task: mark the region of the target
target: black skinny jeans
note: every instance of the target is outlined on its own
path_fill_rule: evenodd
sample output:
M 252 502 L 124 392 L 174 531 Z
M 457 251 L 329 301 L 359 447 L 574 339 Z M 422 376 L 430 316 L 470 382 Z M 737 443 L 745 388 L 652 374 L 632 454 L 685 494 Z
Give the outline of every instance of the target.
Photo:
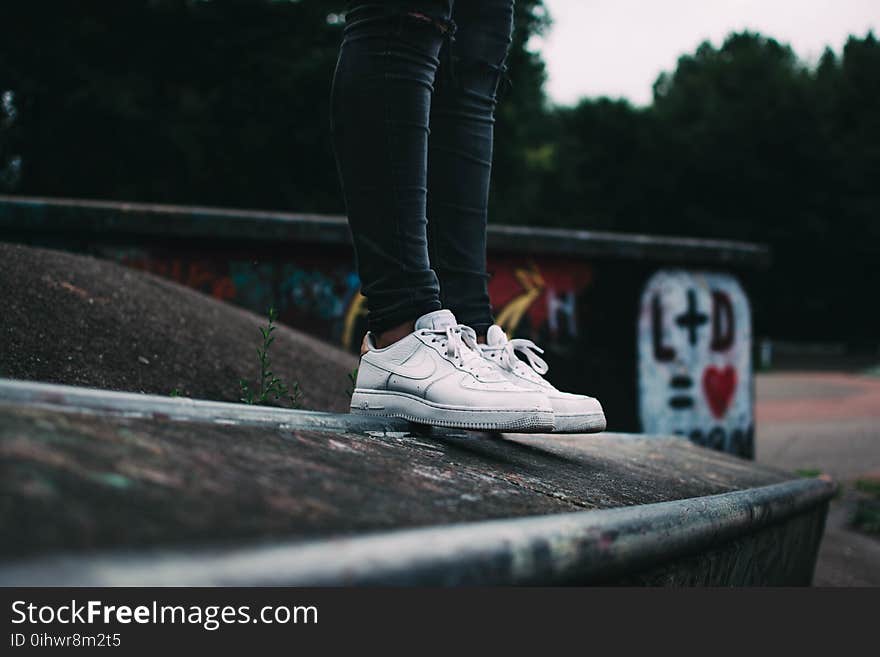
M 351 3 L 333 83 L 332 124 L 337 161 L 356 253 L 363 294 L 367 297 L 369 330 L 377 333 L 443 307 L 451 310 L 459 320 L 482 334 L 492 323 L 486 273 L 486 228 L 496 94 L 503 74 L 513 27 L 513 0 L 382 0 Z

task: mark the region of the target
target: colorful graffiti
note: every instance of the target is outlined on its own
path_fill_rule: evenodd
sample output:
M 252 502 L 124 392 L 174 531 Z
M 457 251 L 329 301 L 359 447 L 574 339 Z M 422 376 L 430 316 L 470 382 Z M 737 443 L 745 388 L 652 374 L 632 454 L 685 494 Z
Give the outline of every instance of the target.
M 139 249 L 113 253 L 112 257 L 126 265 L 164 277 L 222 300 L 236 300 L 237 289 L 231 277 L 222 272 L 223 266 L 210 259 L 196 259 L 175 257 L 167 258 L 158 257 Z
M 348 259 L 334 254 L 304 254 L 292 259 L 216 252 L 211 258 L 202 258 L 188 254 L 173 254 L 137 249 L 107 254 L 129 266 L 151 272 L 262 314 L 271 303 L 278 310 L 281 321 L 341 345 L 348 350 L 357 350 L 366 327 L 366 301 L 359 291 L 359 280 Z M 572 339 L 578 334 L 576 303 L 577 296 L 591 283 L 592 268 L 584 262 L 502 256 L 489 259 L 489 290 L 497 322 L 511 335 L 541 336 L 555 340 Z
M 751 315 L 748 300 L 738 282 L 730 275 L 663 269 L 650 278 L 643 290 L 638 327 L 638 381 L 640 418 L 644 432 L 683 435 L 700 444 L 748 456 L 751 450 L 753 427 L 751 332 Z
M 577 335 L 577 316 L 575 312 L 575 301 L 577 294 L 587 286 L 591 279 L 591 268 L 582 262 L 572 263 L 558 262 L 540 266 L 532 259 L 514 258 L 497 258 L 489 260 L 489 294 L 497 323 L 510 335 L 536 335 L 544 329 L 551 338 L 572 337 Z M 360 347 L 360 337 L 366 327 L 366 298 L 359 293 L 353 296 L 346 313 L 341 342 L 346 349 L 353 350 Z
M 576 297 L 591 281 L 591 269 L 586 263 L 555 262 L 538 265 L 534 259 L 512 258 L 495 258 L 489 260 L 489 291 L 496 321 L 510 335 L 537 335 L 541 330 L 554 339 L 573 337 L 577 335 L 576 311 Z M 353 350 L 360 347 L 360 337 L 365 327 L 366 310 L 365 297 L 358 293 L 353 298 L 346 312 L 341 342 L 346 349 Z
M 562 340 L 576 337 L 578 332 L 576 306 L 576 299 L 592 282 L 592 269 L 588 262 L 546 258 L 540 260 L 505 257 L 489 258 L 488 268 L 490 273 L 489 290 L 497 323 L 503 327 L 507 333 L 537 337 L 542 333 L 553 340 Z
M 349 264 L 315 254 L 299 257 L 294 261 L 257 253 L 245 255 L 237 252 L 217 252 L 209 258 L 201 258 L 188 253 L 171 254 L 143 249 L 128 249 L 100 253 L 126 265 L 165 277 L 224 301 L 230 301 L 258 314 L 265 314 L 270 305 L 275 306 L 281 321 L 336 343 L 341 337 L 343 320 L 353 300 L 359 296 L 359 280 Z

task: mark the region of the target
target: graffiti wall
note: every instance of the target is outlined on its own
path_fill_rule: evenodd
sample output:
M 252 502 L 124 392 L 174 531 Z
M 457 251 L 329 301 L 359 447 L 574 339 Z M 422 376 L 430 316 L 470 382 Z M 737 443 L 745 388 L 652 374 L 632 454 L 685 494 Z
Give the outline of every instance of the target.
M 754 431 L 751 317 L 748 299 L 733 272 L 748 289 L 762 280 L 751 271 L 766 265 L 770 254 L 762 245 L 688 239 L 493 225 L 489 227 L 488 286 L 495 319 L 511 336 L 531 338 L 545 350 L 549 380 L 562 389 L 600 397 L 612 431 L 676 434 L 715 449 L 751 457 Z M 87 254 L 111 260 L 167 278 L 265 317 L 268 307 L 274 306 L 281 322 L 355 353 L 366 330 L 366 302 L 361 292 L 345 218 L 284 213 L 122 203 L 0 197 L 0 221 L 12 241 Z
M 210 255 L 201 256 L 191 253 L 171 253 L 139 248 L 113 251 L 104 254 L 129 266 L 154 273 L 261 314 L 272 304 L 277 308 L 281 321 L 353 351 L 358 349 L 366 327 L 366 300 L 359 292 L 359 280 L 349 257 L 338 250 L 318 250 L 286 257 L 251 250 L 246 253 L 213 251 Z M 489 258 L 489 292 L 497 322 L 512 334 L 561 341 L 574 339 L 578 335 L 576 298 L 592 281 L 590 264 L 578 260 L 503 256 Z
M 752 456 L 753 416 L 751 337 L 751 314 L 748 300 L 736 279 L 727 274 L 694 272 L 679 270 L 660 270 L 649 279 L 641 296 L 637 338 L 639 415 L 644 432 L 687 436 L 696 443 L 745 456 Z
M 725 273 L 625 268 L 574 258 L 499 254 L 489 254 L 489 290 L 496 320 L 510 334 L 533 339 L 546 348 L 551 380 L 567 389 L 599 395 L 605 403 L 610 425 L 617 429 L 681 435 L 697 443 L 744 456 L 752 456 L 753 430 L 751 319 L 748 299 L 736 279 Z M 273 304 L 283 322 L 356 353 L 366 329 L 366 307 L 349 251 L 320 245 L 291 254 L 287 249 L 215 247 L 200 253 L 189 246 L 176 251 L 149 247 L 105 248 L 98 254 L 165 277 L 262 315 Z
M 556 342 L 574 339 L 578 334 L 576 305 L 578 296 L 592 283 L 592 267 L 583 261 L 554 258 L 490 257 L 488 263 L 490 296 L 496 321 L 509 333 L 527 337 L 548 339 Z

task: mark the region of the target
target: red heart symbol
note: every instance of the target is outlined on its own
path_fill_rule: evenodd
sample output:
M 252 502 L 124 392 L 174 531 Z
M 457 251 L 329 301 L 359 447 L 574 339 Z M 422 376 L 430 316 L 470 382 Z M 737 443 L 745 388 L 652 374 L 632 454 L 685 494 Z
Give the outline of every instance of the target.
M 719 419 L 724 416 L 729 407 L 735 392 L 737 377 L 735 369 L 730 365 L 721 370 L 711 365 L 704 372 L 702 379 L 703 389 L 711 411 L 714 416 Z

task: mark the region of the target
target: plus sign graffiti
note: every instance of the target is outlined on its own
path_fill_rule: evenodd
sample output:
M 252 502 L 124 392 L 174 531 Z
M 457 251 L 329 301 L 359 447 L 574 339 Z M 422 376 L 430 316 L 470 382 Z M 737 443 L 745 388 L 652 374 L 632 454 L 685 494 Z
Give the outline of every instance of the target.
M 753 418 L 751 344 L 751 314 L 747 298 L 737 281 L 729 275 L 663 269 L 647 282 L 642 295 L 638 332 L 638 366 L 639 412 L 643 430 L 650 433 L 672 433 L 686 436 L 700 444 L 745 456 L 752 455 Z
M 708 315 L 698 312 L 696 297 L 696 291 L 690 288 L 687 292 L 688 305 L 687 311 L 677 316 L 675 321 L 678 326 L 688 331 L 688 341 L 691 346 L 696 345 L 698 341 L 698 336 L 697 329 L 708 321 Z

